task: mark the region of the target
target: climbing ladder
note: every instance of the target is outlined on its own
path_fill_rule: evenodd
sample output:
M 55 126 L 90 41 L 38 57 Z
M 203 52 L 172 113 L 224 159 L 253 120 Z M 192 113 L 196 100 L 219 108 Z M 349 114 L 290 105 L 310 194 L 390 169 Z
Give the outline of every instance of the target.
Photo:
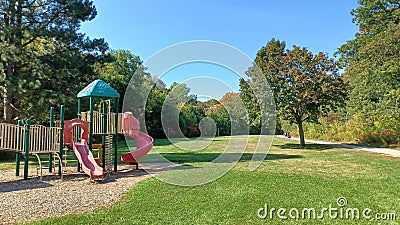
M 111 171 L 113 168 L 113 160 L 112 162 L 113 156 L 113 135 L 111 134 L 107 134 L 105 137 L 105 156 L 104 154 L 105 160 L 105 169 Z

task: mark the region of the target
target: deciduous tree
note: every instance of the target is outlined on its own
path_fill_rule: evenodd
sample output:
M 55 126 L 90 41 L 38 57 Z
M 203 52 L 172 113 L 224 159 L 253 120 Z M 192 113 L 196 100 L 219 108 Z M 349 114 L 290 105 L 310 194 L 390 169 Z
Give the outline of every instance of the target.
M 363 132 L 358 132 L 358 140 L 365 142 L 376 142 L 380 137 L 385 138 L 389 135 L 381 135 L 382 133 L 389 134 L 390 138 L 400 135 L 400 122 L 397 121 L 400 117 L 400 106 L 397 93 L 400 91 L 400 22 L 400 2 L 393 0 L 358 0 L 359 6 L 352 11 L 353 21 L 359 26 L 359 31 L 356 35 L 355 39 L 348 42 L 340 47 L 338 52 L 342 65 L 346 66 L 344 78 L 349 82 L 349 101 L 347 101 L 347 107 L 348 117 L 358 127 L 363 128 Z
M 339 72 L 336 63 L 325 54 L 321 52 L 315 55 L 306 49 L 295 46 L 290 50 L 285 50 L 285 43 L 272 39 L 269 43 L 258 51 L 255 61 L 257 65 L 262 71 L 269 83 L 275 99 L 276 107 L 279 117 L 294 123 L 298 125 L 301 146 L 305 145 L 303 126 L 303 121 L 317 122 L 317 118 L 327 112 L 336 110 L 344 101 L 346 94 L 346 86 Z

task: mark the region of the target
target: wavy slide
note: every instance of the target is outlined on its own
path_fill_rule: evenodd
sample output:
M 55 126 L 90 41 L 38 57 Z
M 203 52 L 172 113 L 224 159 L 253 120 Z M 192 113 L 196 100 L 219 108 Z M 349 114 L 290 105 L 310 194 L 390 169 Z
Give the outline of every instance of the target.
M 123 115 L 123 130 L 125 135 L 129 135 L 131 137 L 136 140 L 136 150 L 125 154 L 121 156 L 121 160 L 124 162 L 129 163 L 138 163 L 140 159 L 144 156 L 150 151 L 153 146 L 153 142 L 154 142 L 153 138 L 147 134 L 140 131 L 140 125 L 139 121 L 135 118 L 131 112 L 125 112 Z

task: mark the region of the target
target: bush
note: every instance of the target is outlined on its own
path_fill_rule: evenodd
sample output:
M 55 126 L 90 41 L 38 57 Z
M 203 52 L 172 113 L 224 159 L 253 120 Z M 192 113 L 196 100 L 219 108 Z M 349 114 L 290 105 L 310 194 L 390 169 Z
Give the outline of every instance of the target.
M 367 115 L 360 112 L 354 115 L 349 119 L 347 121 L 338 116 L 330 115 L 319 119 L 318 123 L 304 123 L 305 136 L 310 139 L 314 139 L 330 141 L 345 142 L 363 144 L 371 146 L 379 146 L 386 147 L 391 145 L 400 143 L 400 119 L 398 120 L 393 116 L 389 118 L 371 114 Z M 297 135 L 297 132 L 293 132 L 294 135 Z

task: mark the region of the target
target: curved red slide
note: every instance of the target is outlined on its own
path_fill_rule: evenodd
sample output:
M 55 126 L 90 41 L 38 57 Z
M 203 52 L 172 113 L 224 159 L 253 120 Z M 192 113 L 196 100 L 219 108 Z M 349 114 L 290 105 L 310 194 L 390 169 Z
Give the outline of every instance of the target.
M 98 179 L 104 177 L 104 172 L 103 168 L 98 165 L 95 160 L 94 157 L 87 144 L 88 136 L 88 131 L 89 123 L 78 119 L 71 120 L 65 121 L 64 128 L 64 143 L 69 143 L 73 149 L 76 156 L 81 166 L 83 171 L 93 179 Z M 72 129 L 76 126 L 81 127 L 83 131 L 81 135 L 81 143 L 75 143 L 72 138 Z
M 152 137 L 147 134 L 140 131 L 140 125 L 139 121 L 135 118 L 131 112 L 125 112 L 123 115 L 123 130 L 125 135 L 129 135 L 131 137 L 136 140 L 136 150 L 125 154 L 121 156 L 121 160 L 124 162 L 129 163 L 135 162 L 136 163 L 151 150 L 154 141 Z

